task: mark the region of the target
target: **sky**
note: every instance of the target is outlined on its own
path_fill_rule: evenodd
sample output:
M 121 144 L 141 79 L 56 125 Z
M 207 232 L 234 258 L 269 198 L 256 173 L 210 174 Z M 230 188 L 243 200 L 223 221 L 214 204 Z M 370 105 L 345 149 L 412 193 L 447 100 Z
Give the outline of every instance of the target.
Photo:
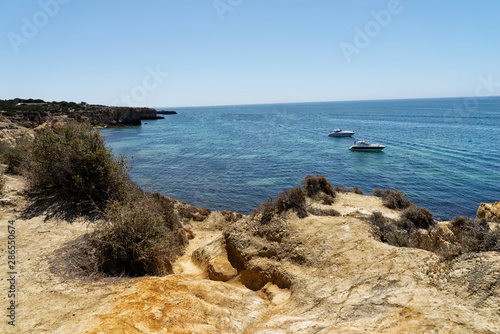
M 486 80 L 489 94 L 500 96 L 500 0 L 438 0 L 146 0 L 42 0 L 38 1 L 0 0 L 0 99 L 23 98 L 38 98 L 50 101 L 83 101 L 94 104 L 154 107 L 173 107 L 331 101 L 475 96 L 479 83 Z

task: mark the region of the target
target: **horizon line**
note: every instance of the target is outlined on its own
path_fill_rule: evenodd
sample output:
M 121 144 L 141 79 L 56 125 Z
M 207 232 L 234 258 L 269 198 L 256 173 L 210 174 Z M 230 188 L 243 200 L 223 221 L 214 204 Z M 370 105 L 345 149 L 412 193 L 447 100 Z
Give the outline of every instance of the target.
M 403 98 L 391 98 L 369 99 L 347 100 L 337 100 L 315 101 L 289 102 L 281 102 L 259 103 L 230 104 L 210 105 L 192 105 L 164 107 L 155 106 L 150 108 L 158 109 L 175 108 L 188 108 L 211 107 L 217 107 L 240 106 L 274 105 L 287 104 L 295 104 L 318 103 L 343 102 L 359 102 L 382 101 L 412 100 L 420 100 L 443 99 L 452 99 L 456 98 L 463 99 L 473 98 L 480 99 L 495 98 L 499 98 L 500 95 L 494 95 L 490 96 L 484 96 L 480 97 L 476 96 L 458 96 L 436 97 L 425 97 Z

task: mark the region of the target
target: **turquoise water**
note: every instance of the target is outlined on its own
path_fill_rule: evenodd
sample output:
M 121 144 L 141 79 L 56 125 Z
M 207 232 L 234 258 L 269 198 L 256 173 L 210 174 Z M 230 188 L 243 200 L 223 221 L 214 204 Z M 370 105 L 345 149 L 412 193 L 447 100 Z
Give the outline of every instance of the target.
M 482 99 L 431 99 L 340 102 L 177 108 L 178 115 L 167 115 L 164 120 L 147 121 L 143 126 L 101 130 L 108 144 L 117 153 L 132 157 L 132 178 L 143 187 L 197 205 L 217 210 L 224 209 L 248 213 L 259 204 L 282 191 L 298 185 L 306 174 L 323 174 L 335 185 L 347 187 L 358 186 L 368 194 L 375 188 L 391 188 L 403 190 L 417 204 L 429 208 L 438 219 L 445 219 L 453 215 L 474 216 L 479 203 L 500 200 L 500 97 Z M 388 146 L 381 152 L 354 152 L 347 150 L 353 142 L 361 139 Z M 333 138 L 326 135 L 335 128 L 357 131 L 353 138 Z

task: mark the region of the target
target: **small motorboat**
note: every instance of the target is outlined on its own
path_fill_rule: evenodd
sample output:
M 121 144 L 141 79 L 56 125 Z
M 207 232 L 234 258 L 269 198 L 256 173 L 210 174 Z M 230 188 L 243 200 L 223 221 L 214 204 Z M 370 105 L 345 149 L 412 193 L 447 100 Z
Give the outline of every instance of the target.
M 385 147 L 384 145 L 376 144 L 371 144 L 364 140 L 362 140 L 357 142 L 355 141 L 353 145 L 352 144 L 349 150 L 358 151 L 380 151 L 384 149 Z
M 349 137 L 355 134 L 355 132 L 353 131 L 344 131 L 340 129 L 335 129 L 335 130 L 330 132 L 328 136 L 333 137 Z

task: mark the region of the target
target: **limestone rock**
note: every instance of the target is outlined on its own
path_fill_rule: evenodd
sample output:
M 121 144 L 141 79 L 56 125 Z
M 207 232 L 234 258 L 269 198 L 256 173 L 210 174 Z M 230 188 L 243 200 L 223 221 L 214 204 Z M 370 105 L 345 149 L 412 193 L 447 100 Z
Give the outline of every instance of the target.
M 498 201 L 494 203 L 481 203 L 478 209 L 476 214 L 477 218 L 493 219 L 497 219 L 500 220 L 500 202 Z
M 216 281 L 227 281 L 233 278 L 237 275 L 237 271 L 228 260 L 227 254 L 225 248 L 225 243 L 223 237 L 220 236 L 208 244 L 196 250 L 192 254 L 192 260 L 200 266 L 207 269 L 209 278 Z
M 21 146 L 25 146 L 30 144 L 34 139 L 34 134 L 33 130 L 15 124 L 10 122 L 0 122 L 0 144 L 10 147 Z
M 34 129 L 35 132 L 39 132 L 44 130 L 47 129 L 51 129 L 57 132 L 65 131 L 63 130 L 66 129 L 71 125 L 81 123 L 76 120 L 76 119 L 68 117 L 69 116 L 56 116 L 49 118 L 46 122 L 39 126 Z M 84 120 L 83 123 L 88 125 L 91 124 L 87 121 L 89 120 Z
M 287 217 L 286 221 L 272 228 L 260 226 L 248 219 L 242 219 L 228 229 L 225 235 L 230 261 L 240 270 L 242 283 L 253 290 L 260 289 L 264 293 L 268 292 L 270 283 L 290 292 L 290 298 L 251 328 L 273 332 L 313 333 L 360 332 L 381 333 L 420 333 L 428 331 L 439 333 L 500 333 L 500 319 L 498 312 L 500 255 L 494 252 L 480 256 L 463 271 L 461 264 L 472 262 L 467 257 L 459 257 L 452 268 L 444 268 L 442 272 L 433 272 L 439 265 L 439 258 L 433 253 L 420 249 L 400 248 L 381 243 L 370 235 L 368 226 L 360 218 L 348 216 L 338 217 L 325 217 L 311 216 L 304 219 Z M 446 230 L 427 236 L 426 242 L 438 242 Z M 281 229 L 287 229 L 282 232 L 282 238 L 274 238 L 274 242 L 265 239 Z M 293 253 L 301 253 L 301 260 L 294 258 Z M 261 234 L 266 228 L 271 234 Z

